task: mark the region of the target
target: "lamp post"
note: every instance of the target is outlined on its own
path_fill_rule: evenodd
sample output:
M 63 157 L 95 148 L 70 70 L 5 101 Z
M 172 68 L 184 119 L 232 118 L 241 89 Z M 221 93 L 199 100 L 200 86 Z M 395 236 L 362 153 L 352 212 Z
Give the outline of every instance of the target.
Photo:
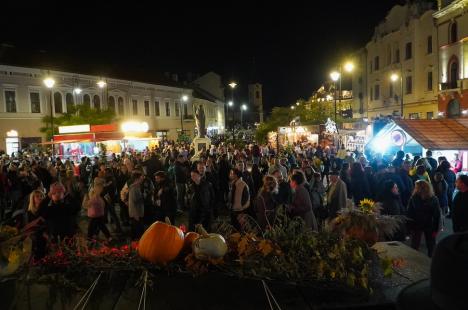
M 243 111 L 246 111 L 247 109 L 247 108 L 246 104 L 242 104 L 240 113 L 241 119 L 241 128 L 243 128 Z
M 229 85 L 231 89 L 231 102 L 230 106 L 233 106 L 234 104 L 234 89 L 236 88 L 237 84 L 236 82 L 232 81 Z M 232 138 L 234 141 L 234 108 L 232 108 L 232 117 L 231 122 Z
M 390 77 L 391 81 L 394 83 L 398 81 L 399 78 L 400 82 L 400 88 L 401 92 L 400 97 L 400 116 L 403 120 L 404 116 L 404 113 L 403 108 L 404 104 L 403 99 L 404 94 L 403 85 L 403 81 L 402 70 L 399 75 L 395 73 L 393 73 Z
M 341 75 L 339 72 L 335 71 L 334 71 L 330 73 L 330 76 L 332 80 L 334 83 L 334 119 L 336 124 L 337 116 L 337 109 L 336 92 L 336 82 L 340 79 L 341 81 Z
M 54 138 L 54 129 L 53 114 L 52 95 L 52 89 L 55 84 L 55 80 L 52 78 L 49 77 L 45 79 L 44 78 L 43 82 L 45 86 L 49 89 L 49 103 L 50 107 L 51 127 L 51 131 L 52 151 L 52 158 L 55 154 L 54 153 L 54 144 L 53 146 Z
M 188 100 L 188 96 L 186 95 L 182 95 L 181 100 L 179 104 L 180 113 L 181 121 L 181 135 L 185 134 L 184 133 L 183 120 L 183 113 L 184 109 L 182 109 L 182 101 L 185 104 Z
M 101 90 L 101 97 L 103 98 L 102 103 L 102 111 L 105 105 L 107 106 L 107 97 L 105 101 L 104 96 L 104 89 L 107 85 L 107 83 L 103 80 L 99 80 L 97 83 L 98 86 Z

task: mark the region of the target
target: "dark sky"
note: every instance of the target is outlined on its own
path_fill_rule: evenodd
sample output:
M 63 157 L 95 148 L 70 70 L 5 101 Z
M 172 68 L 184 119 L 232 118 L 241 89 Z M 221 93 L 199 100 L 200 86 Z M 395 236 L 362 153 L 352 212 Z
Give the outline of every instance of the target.
M 178 1 L 163 1 L 172 5 L 164 6 L 162 1 L 153 1 L 156 6 L 137 4 L 137 1 L 109 2 L 103 5 L 78 1 L 65 1 L 48 8 L 41 5 L 9 8 L 12 14 L 6 14 L 8 8 L 4 7 L 0 22 L 0 43 L 14 46 L 0 48 L 0 62 L 9 61 L 15 54 L 21 63 L 41 62 L 84 73 L 125 76 L 127 72 L 145 77 L 169 71 L 181 73 L 190 72 L 202 73 L 213 70 L 222 75 L 225 80 L 235 79 L 239 84 L 239 99 L 246 100 L 247 84 L 252 78 L 263 84 L 265 104 L 269 110 L 272 106 L 289 105 L 300 97 L 307 98 L 319 86 L 339 59 L 344 59 L 349 53 L 365 44 L 370 38 L 374 28 L 392 6 L 405 0 L 343 1 L 315 1 L 298 2 L 292 1 L 191 1 L 186 3 Z

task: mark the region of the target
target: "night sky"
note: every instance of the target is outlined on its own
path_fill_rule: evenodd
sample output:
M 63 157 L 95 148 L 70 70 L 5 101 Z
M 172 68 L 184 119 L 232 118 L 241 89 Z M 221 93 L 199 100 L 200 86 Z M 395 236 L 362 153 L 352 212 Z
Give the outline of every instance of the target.
M 9 63 L 48 66 L 76 72 L 126 78 L 134 78 L 145 81 L 168 71 L 182 75 L 187 72 L 204 73 L 212 70 L 222 75 L 225 80 L 235 79 L 239 83 L 238 100 L 247 101 L 247 84 L 254 80 L 263 84 L 265 108 L 290 105 L 298 98 L 307 98 L 319 87 L 335 64 L 355 49 L 363 46 L 371 38 L 374 28 L 392 6 L 406 1 L 402 0 L 375 0 L 371 1 L 249 1 L 190 1 L 185 4 L 175 1 L 170 2 L 178 5 L 164 6 L 161 1 L 152 1 L 158 6 L 140 5 L 135 1 L 122 4 L 116 1 L 101 5 L 75 1 L 72 5 L 48 7 L 41 5 L 3 8 L 0 20 L 0 63 Z

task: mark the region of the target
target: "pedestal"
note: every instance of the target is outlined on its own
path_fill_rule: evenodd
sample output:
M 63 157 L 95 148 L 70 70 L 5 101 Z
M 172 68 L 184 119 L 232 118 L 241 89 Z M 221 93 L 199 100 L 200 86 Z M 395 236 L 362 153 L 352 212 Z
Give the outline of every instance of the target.
M 209 149 L 211 145 L 211 141 L 210 139 L 205 137 L 205 138 L 196 137 L 193 139 L 192 146 L 193 146 L 195 150 L 195 154 L 192 158 L 192 162 L 193 161 L 199 160 L 200 154 L 204 151 L 209 150 Z

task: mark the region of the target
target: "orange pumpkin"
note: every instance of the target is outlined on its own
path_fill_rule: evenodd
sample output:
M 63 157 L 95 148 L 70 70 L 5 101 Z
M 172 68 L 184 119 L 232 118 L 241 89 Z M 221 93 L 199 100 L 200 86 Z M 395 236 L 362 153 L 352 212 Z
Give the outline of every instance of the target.
M 172 225 L 171 224 L 168 218 L 166 218 L 166 223 L 158 221 L 154 223 L 148 228 L 140 239 L 138 247 L 138 252 L 141 257 L 153 263 L 165 265 L 176 258 L 184 246 L 184 234 L 179 228 Z
M 185 235 L 184 246 L 184 250 L 190 250 L 192 247 L 193 242 L 200 236 L 198 233 L 194 232 L 189 232 Z

